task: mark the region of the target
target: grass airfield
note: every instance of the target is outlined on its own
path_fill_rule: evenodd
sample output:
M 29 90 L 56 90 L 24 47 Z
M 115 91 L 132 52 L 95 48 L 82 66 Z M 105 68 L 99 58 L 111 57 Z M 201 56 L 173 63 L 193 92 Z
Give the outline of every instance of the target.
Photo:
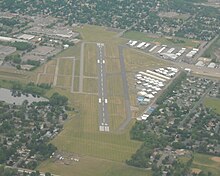
M 41 82 L 54 83 L 56 72 L 58 66 L 56 87 L 48 92 L 48 96 L 56 91 L 68 97 L 71 105 L 76 108 L 79 112 L 70 114 L 70 119 L 64 124 L 64 130 L 51 142 L 57 146 L 59 151 L 63 151 L 76 154 L 80 157 L 80 162 L 67 165 L 57 162 L 55 162 L 51 159 L 44 162 L 38 167 L 39 170 L 46 171 L 66 176 L 73 175 L 78 175 L 82 176 L 87 175 L 107 176 L 114 175 L 135 175 L 139 176 L 144 175 L 150 175 L 150 171 L 134 168 L 126 165 L 125 161 L 140 147 L 141 143 L 137 141 L 130 140 L 129 131 L 135 121 L 131 121 L 128 128 L 121 132 L 117 130 L 119 126 L 125 118 L 125 112 L 123 91 L 119 58 L 118 45 L 126 43 L 124 39 L 114 38 L 117 33 L 108 31 L 105 28 L 93 26 L 86 26 L 77 29 L 83 38 L 84 46 L 83 81 L 83 88 L 82 92 L 79 91 L 80 73 L 80 55 L 81 49 L 79 44 L 66 50 L 65 53 L 60 53 L 55 60 L 48 62 L 45 70 L 45 65 L 34 72 L 36 72 L 34 80 Z M 110 121 L 110 133 L 99 132 L 98 127 L 98 77 L 96 47 L 96 42 L 100 42 L 105 43 L 106 77 L 108 93 L 108 105 Z M 75 57 L 74 88 L 74 92 L 70 93 L 71 87 L 71 77 L 73 70 L 71 57 Z M 44 78 L 50 75 L 54 76 L 51 82 Z M 40 73 L 40 78 L 38 78 Z
M 59 54 L 52 60 L 43 65 L 32 72 L 28 72 L 0 69 L 0 79 L 14 80 L 18 80 L 24 83 L 32 81 L 36 83 L 45 83 L 54 84 L 53 88 L 47 94 L 49 97 L 53 92 L 58 92 L 68 97 L 70 105 L 76 108 L 79 113 L 70 113 L 68 121 L 64 125 L 64 130 L 52 140 L 52 143 L 57 146 L 58 151 L 76 155 L 80 158 L 80 162 L 73 162 L 67 163 L 49 159 L 41 164 L 37 169 L 46 172 L 48 171 L 63 176 L 129 176 L 150 176 L 152 171 L 131 167 L 125 164 L 125 160 L 129 159 L 132 154 L 140 147 L 141 143 L 137 141 L 130 140 L 129 131 L 136 120 L 132 120 L 127 128 L 123 131 L 117 131 L 125 116 L 125 106 L 119 56 L 118 45 L 123 44 L 128 40 L 116 37 L 117 33 L 109 31 L 103 27 L 85 25 L 76 29 L 81 34 L 82 40 L 85 44 L 84 52 L 83 75 L 83 88 L 81 93 L 79 89 L 80 81 L 80 58 L 81 44 L 71 47 Z M 108 93 L 108 108 L 110 120 L 110 133 L 98 132 L 98 100 L 97 91 L 98 87 L 96 53 L 96 42 L 100 42 L 105 43 L 105 55 L 106 77 Z M 134 87 L 134 74 L 139 71 L 170 65 L 169 63 L 160 61 L 153 57 L 132 49 L 125 48 L 124 54 L 127 78 L 128 82 L 131 105 L 135 110 L 136 104 L 136 93 Z M 210 160 L 210 156 L 206 155 L 195 155 L 195 161 L 193 165 L 194 169 L 208 170 L 212 170 L 214 174 L 220 172 L 218 164 L 214 161 Z M 202 163 L 201 157 L 211 163 Z M 139 115 L 133 112 L 134 117 Z

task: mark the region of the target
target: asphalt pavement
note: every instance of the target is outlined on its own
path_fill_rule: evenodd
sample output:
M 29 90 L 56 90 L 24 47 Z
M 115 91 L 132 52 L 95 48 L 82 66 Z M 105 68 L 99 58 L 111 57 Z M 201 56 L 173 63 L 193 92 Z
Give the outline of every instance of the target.
M 109 118 L 107 105 L 108 103 L 107 94 L 106 77 L 105 61 L 104 54 L 104 44 L 102 43 L 97 43 L 97 56 L 98 74 L 98 97 L 99 121 L 99 131 L 102 131 L 109 132 Z
M 121 73 L 123 83 L 124 95 L 125 103 L 126 119 L 123 121 L 118 130 L 121 131 L 128 125 L 132 118 L 132 115 L 130 107 L 130 100 L 128 86 L 127 78 L 126 74 L 126 70 L 124 61 L 123 50 L 123 46 L 119 46 L 119 55 L 120 59 Z

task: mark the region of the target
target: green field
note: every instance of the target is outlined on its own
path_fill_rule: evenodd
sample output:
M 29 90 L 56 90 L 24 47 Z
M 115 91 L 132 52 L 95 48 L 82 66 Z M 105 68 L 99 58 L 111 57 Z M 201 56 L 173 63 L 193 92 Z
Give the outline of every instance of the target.
M 69 48 L 55 57 L 60 60 L 58 75 L 57 86 L 47 92 L 46 96 L 51 96 L 54 92 L 58 92 L 63 95 L 67 96 L 69 100 L 69 105 L 75 108 L 78 112 L 70 112 L 68 121 L 64 125 L 63 131 L 54 138 L 51 142 L 61 151 L 71 154 L 77 154 L 80 158 L 80 162 L 68 165 L 57 162 L 50 159 L 42 163 L 37 169 L 43 171 L 47 171 L 64 176 L 94 176 L 150 176 L 151 172 L 143 169 L 139 169 L 125 165 L 125 161 L 130 158 L 133 153 L 135 153 L 142 143 L 130 139 L 129 132 L 135 120 L 132 120 L 128 127 L 123 131 L 119 133 L 117 129 L 125 117 L 125 112 L 122 81 L 120 73 L 121 69 L 119 60 L 118 45 L 126 43 L 125 39 L 116 37 L 117 33 L 108 31 L 102 27 L 85 25 L 76 30 L 80 32 L 84 42 L 90 42 L 92 41 L 105 43 L 106 67 L 107 75 L 106 79 L 108 90 L 108 108 L 110 120 L 110 132 L 99 132 L 98 113 L 97 78 L 96 48 L 96 44 L 85 44 L 84 57 L 84 64 L 83 93 L 71 93 L 69 87 L 71 86 L 72 74 L 72 58 L 63 58 L 76 56 L 75 67 L 74 91 L 78 91 L 79 85 L 80 61 L 80 44 Z M 125 49 L 124 52 L 125 63 L 129 85 L 132 85 L 132 81 L 136 72 L 168 65 L 171 65 L 164 61 L 160 61 L 155 58 L 132 49 Z M 29 81 L 37 79 L 37 75 L 40 73 L 39 82 L 52 82 L 55 71 L 56 59 L 46 63 L 47 67 L 42 66 L 32 72 Z M 136 95 L 130 93 L 131 105 L 135 106 Z M 20 76 L 16 76 L 13 72 L 9 75 L 20 79 Z M 200 167 L 199 163 L 195 163 L 194 166 L 196 168 Z M 97 93 L 95 94 L 87 94 L 89 93 Z M 46 74 L 42 74 L 46 71 Z
M 0 79 L 11 80 L 16 80 L 24 82 L 28 81 L 27 80 L 31 75 L 31 73 L 29 73 L 26 71 L 21 71 L 16 69 L 10 68 L 0 68 Z
M 97 93 L 98 91 L 98 79 L 92 78 L 84 78 L 83 81 L 84 82 L 83 87 L 83 91 L 89 93 Z
M 69 47 L 69 48 L 64 50 L 55 56 L 55 58 L 67 57 L 71 57 L 76 56 L 74 57 L 79 58 L 80 54 L 78 51 L 80 50 L 80 45 L 76 45 Z
M 213 176 L 219 176 L 220 170 L 220 159 L 219 162 L 213 161 L 212 158 L 214 156 L 202 154 L 196 154 L 194 155 L 193 168 L 201 169 L 199 170 L 201 170 L 205 172 L 205 173 L 212 172 Z
M 58 151 L 63 151 L 72 154 L 77 154 L 80 158 L 80 162 L 70 163 L 70 165 L 66 165 L 50 159 L 42 163 L 37 169 L 43 171 L 47 171 L 64 176 L 76 175 L 77 176 L 89 176 L 93 175 L 100 176 L 150 176 L 151 172 L 143 169 L 139 169 L 126 165 L 125 162 L 140 147 L 141 142 L 130 140 L 129 131 L 134 122 L 133 120 L 123 132 L 118 133 L 117 129 L 125 117 L 125 113 L 122 82 L 120 72 L 121 72 L 119 59 L 118 44 L 123 44 L 127 41 L 122 38 L 117 38 L 115 32 L 106 31 L 104 27 L 90 26 L 86 25 L 77 29 L 81 34 L 83 41 L 90 41 L 104 42 L 106 45 L 105 49 L 108 93 L 108 108 L 110 119 L 110 133 L 99 132 L 98 128 L 98 96 L 85 93 L 97 93 L 97 79 L 90 76 L 96 76 L 97 72 L 96 51 L 96 44 L 85 44 L 84 70 L 83 89 L 85 92 L 83 94 L 77 93 L 72 94 L 70 91 L 72 70 L 72 58 L 64 58 L 67 57 L 76 57 L 75 66 L 74 91 L 78 91 L 79 84 L 80 62 L 80 44 L 65 50 L 56 56 L 60 61 L 58 75 L 57 86 L 49 91 L 46 96 L 51 96 L 53 92 L 58 92 L 69 98 L 69 105 L 75 108 L 79 112 L 69 113 L 69 119 L 64 125 L 63 131 L 56 137 L 51 142 L 58 147 Z M 153 57 L 132 49 L 125 49 L 124 52 L 125 63 L 129 85 L 131 85 L 135 72 L 169 65 L 166 61 L 160 61 Z M 32 72 L 18 72 L 14 70 L 0 70 L 1 76 L 9 79 L 20 80 L 27 82 L 35 80 L 39 77 L 39 82 L 52 83 L 55 71 L 56 60 L 53 60 L 38 68 Z M 214 172 L 212 173 L 216 175 L 220 173 L 219 168 L 219 163 L 211 160 L 210 156 L 197 154 L 196 153 L 193 168 Z M 209 99 L 206 104 L 218 110 L 219 104 Z M 130 92 L 131 105 L 135 106 L 136 99 L 134 94 Z M 10 87 L 9 83 L 0 80 L 1 86 Z M 161 38 L 160 41 L 162 43 L 167 41 Z M 159 42 L 154 39 L 153 42 Z
M 96 77 L 98 72 L 97 71 L 97 58 L 96 51 L 97 49 L 95 44 L 85 44 L 84 51 L 84 76 L 91 76 Z
M 145 42 L 151 42 L 160 44 L 169 45 L 173 45 L 181 47 L 197 47 L 199 46 L 201 42 L 199 41 L 192 40 L 183 38 L 178 38 L 176 37 L 171 39 L 170 37 L 160 37 L 150 36 L 146 34 L 140 32 L 134 31 L 128 31 L 122 36 L 125 38 L 132 40 L 139 40 Z
M 57 146 L 59 150 L 78 153 L 83 155 L 87 155 L 99 158 L 122 162 L 129 158 L 136 150 L 140 146 L 140 142 L 130 141 L 128 133 L 119 134 L 107 133 L 102 133 L 98 131 L 98 97 L 95 95 L 83 95 L 77 94 L 73 96 L 70 95 L 68 96 L 73 103 L 74 104 L 79 106 L 79 111 L 80 113 L 73 117 L 69 122 L 65 124 L 64 129 L 52 142 Z
M 73 62 L 72 59 L 66 59 L 60 58 L 59 63 L 59 70 L 58 74 L 61 75 L 72 75 L 72 66 Z
M 70 105 L 76 108 L 79 113 L 74 114 L 70 114 L 70 118 L 68 122 L 64 124 L 64 129 L 57 137 L 52 140 L 52 143 L 58 147 L 58 151 L 64 151 L 70 153 L 77 153 L 81 159 L 77 166 L 68 166 L 48 160 L 40 165 L 39 169 L 43 171 L 45 170 L 62 175 L 70 175 L 74 173 L 81 176 L 88 175 L 95 175 L 100 176 L 104 175 L 109 176 L 126 175 L 135 175 L 139 176 L 151 174 L 149 173 L 151 172 L 141 169 L 130 167 L 125 164 L 125 160 L 129 159 L 134 152 L 140 147 L 141 142 L 130 140 L 129 131 L 134 121 L 132 121 L 127 129 L 121 133 L 117 133 L 117 129 L 125 116 L 123 92 L 122 82 L 120 72 L 120 66 L 119 61 L 111 58 L 115 58 L 119 59 L 118 52 L 118 44 L 124 43 L 124 39 L 117 39 L 113 38 L 117 33 L 106 31 L 104 27 L 86 26 L 80 29 L 82 37 L 86 37 L 83 41 L 100 41 L 108 44 L 105 49 L 106 57 L 106 61 L 108 64 L 107 74 L 116 72 L 119 74 L 107 75 L 107 85 L 110 90 L 109 101 L 108 105 L 110 120 L 110 133 L 99 132 L 98 115 L 98 96 L 86 93 L 97 93 L 97 70 L 96 45 L 91 43 L 86 43 L 84 50 L 84 67 L 83 92 L 82 94 L 78 93 L 72 94 L 68 91 L 58 87 L 48 92 L 48 96 L 57 91 L 69 98 Z M 67 59 L 61 59 L 59 66 L 59 74 L 71 74 L 70 64 Z M 75 63 L 75 68 L 74 91 L 78 90 L 80 66 L 80 58 Z M 58 75 L 58 85 L 69 86 L 70 79 L 68 77 L 68 83 Z M 65 53 L 65 57 L 69 56 L 73 53 Z M 78 58 L 80 55 L 80 47 L 77 52 Z M 94 33 L 99 33 L 97 38 Z M 103 166 L 100 169 L 99 166 Z
M 126 70 L 129 74 L 130 72 L 135 73 L 139 71 L 144 71 L 147 69 L 152 69 L 160 67 L 168 66 L 172 65 L 168 62 L 167 63 L 164 59 L 163 61 L 156 58 L 152 56 L 148 55 L 147 54 L 134 49 L 124 49 L 124 56 L 126 68 Z
M 54 77 L 53 75 L 47 75 L 41 74 L 40 77 L 38 84 L 42 83 L 46 83 L 51 84 L 53 83 Z
M 53 173 L 56 173 L 62 176 L 113 176 L 150 176 L 151 172 L 150 171 L 136 168 L 130 167 L 122 163 L 106 160 L 99 159 L 90 157 L 85 157 L 81 158 L 79 163 L 75 163 L 71 165 L 67 165 L 56 163 L 55 163 L 50 160 L 41 165 L 40 169 L 45 172 L 49 170 Z
M 205 106 L 206 106 L 213 109 L 216 113 L 220 114 L 220 99 L 214 98 L 206 98 L 205 101 Z

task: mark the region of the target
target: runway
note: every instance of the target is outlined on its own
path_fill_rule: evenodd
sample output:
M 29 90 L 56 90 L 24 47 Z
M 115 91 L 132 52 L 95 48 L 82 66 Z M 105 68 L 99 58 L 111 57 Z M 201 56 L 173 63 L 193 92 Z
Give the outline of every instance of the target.
M 107 105 L 108 103 L 107 95 L 106 76 L 105 62 L 104 53 L 104 44 L 102 43 L 97 43 L 97 56 L 98 74 L 98 100 L 99 118 L 99 131 L 108 132 L 110 131 L 109 126 L 109 118 Z

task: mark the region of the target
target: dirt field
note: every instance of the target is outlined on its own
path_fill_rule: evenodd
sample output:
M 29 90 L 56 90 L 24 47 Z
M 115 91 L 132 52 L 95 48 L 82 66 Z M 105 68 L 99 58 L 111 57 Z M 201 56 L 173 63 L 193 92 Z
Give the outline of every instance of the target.
M 210 159 L 216 162 L 219 162 L 220 164 L 220 157 L 213 157 Z
M 201 170 L 196 168 L 192 168 L 192 173 L 198 174 L 202 171 Z

